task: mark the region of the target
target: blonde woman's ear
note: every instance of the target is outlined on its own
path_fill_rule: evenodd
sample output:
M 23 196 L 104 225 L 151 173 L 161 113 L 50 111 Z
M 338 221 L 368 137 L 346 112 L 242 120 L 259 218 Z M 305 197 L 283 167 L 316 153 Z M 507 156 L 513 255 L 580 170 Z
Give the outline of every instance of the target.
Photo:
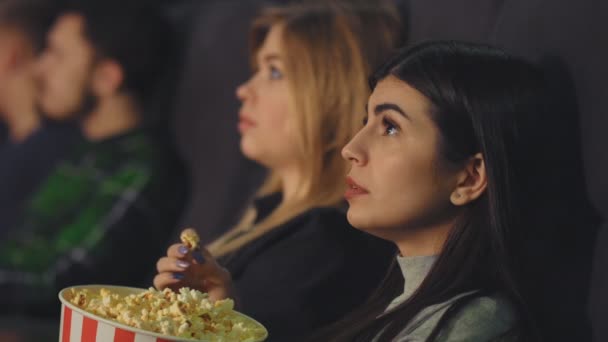
M 450 200 L 453 205 L 460 206 L 467 204 L 477 199 L 485 192 L 487 185 L 487 175 L 485 165 L 485 161 L 481 153 L 478 153 L 470 158 L 459 176 L 458 184 L 450 196 Z

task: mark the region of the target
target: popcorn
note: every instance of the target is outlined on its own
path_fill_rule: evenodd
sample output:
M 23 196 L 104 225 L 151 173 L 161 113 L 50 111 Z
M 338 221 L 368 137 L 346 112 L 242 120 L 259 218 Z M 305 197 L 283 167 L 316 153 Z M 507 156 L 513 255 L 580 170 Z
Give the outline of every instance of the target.
M 158 291 L 152 288 L 140 293 L 123 296 L 103 288 L 97 293 L 85 289 L 77 290 L 72 288 L 66 297 L 73 304 L 89 312 L 107 319 L 111 319 L 129 326 L 154 332 L 178 337 L 202 340 L 212 342 L 227 341 L 254 341 L 265 335 L 265 330 L 254 322 L 233 310 L 234 302 L 230 299 L 221 300 L 214 302 L 209 301 L 207 294 L 187 288 L 181 288 L 177 294 L 169 289 Z
M 181 233 L 180 238 L 181 242 L 186 246 L 192 251 L 193 251 L 199 248 L 200 238 L 194 229 L 190 228 L 186 229 Z

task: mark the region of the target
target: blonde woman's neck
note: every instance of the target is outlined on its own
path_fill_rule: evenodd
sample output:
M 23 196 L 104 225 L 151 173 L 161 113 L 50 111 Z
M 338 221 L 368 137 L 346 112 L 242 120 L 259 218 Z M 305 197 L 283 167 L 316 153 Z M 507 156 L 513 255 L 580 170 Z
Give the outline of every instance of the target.
M 324 192 L 319 189 L 310 189 L 314 184 L 310 176 L 306 176 L 305 170 L 301 167 L 292 169 L 288 168 L 278 169 L 272 169 L 257 195 L 265 196 L 275 193 L 281 193 L 281 203 L 262 219 L 258 217 L 257 210 L 253 204 L 249 207 L 245 214 L 237 225 L 207 246 L 209 250 L 214 256 L 219 257 L 226 255 L 238 249 L 264 235 L 300 214 L 314 207 L 339 206 L 342 201 L 342 191 Z M 343 173 L 339 172 L 340 176 L 328 173 L 322 176 L 332 179 L 341 179 Z
M 305 180 L 303 176 L 302 168 L 297 165 L 290 165 L 274 171 L 280 182 L 280 191 L 282 194 L 282 200 L 281 205 L 285 206 L 289 206 L 289 204 L 298 202 L 302 200 L 303 194 L 302 188 L 305 183 Z

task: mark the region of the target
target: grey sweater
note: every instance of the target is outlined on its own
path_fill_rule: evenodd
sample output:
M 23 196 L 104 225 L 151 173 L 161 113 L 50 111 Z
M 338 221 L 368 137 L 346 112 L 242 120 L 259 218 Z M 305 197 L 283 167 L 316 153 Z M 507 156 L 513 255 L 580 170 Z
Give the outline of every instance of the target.
M 514 322 L 514 314 L 511 306 L 508 301 L 500 297 L 479 297 L 469 303 L 446 324 L 436 341 L 462 341 L 473 342 L 492 341 L 510 329 Z M 424 309 L 407 324 L 392 342 L 423 342 L 429 336 L 442 316 L 454 301 L 469 293 L 463 293 L 445 302 L 430 306 Z M 389 311 L 405 301 L 416 291 L 430 270 L 437 256 L 417 256 L 415 257 L 398 257 L 398 262 L 404 277 L 404 292 L 390 303 L 385 312 Z M 374 341 L 380 341 L 377 337 Z

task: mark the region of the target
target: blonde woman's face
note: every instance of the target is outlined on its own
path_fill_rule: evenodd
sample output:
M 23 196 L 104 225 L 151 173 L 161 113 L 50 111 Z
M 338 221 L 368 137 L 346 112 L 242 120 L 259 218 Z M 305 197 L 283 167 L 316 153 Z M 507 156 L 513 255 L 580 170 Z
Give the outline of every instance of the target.
M 297 161 L 297 146 L 295 136 L 295 116 L 291 104 L 291 95 L 285 70 L 284 55 L 282 47 L 282 27 L 274 24 L 257 53 L 256 58 L 257 69 L 249 80 L 237 88 L 237 96 L 242 103 L 239 113 L 238 129 L 241 135 L 240 147 L 245 156 L 271 169 L 275 169 L 290 166 Z

